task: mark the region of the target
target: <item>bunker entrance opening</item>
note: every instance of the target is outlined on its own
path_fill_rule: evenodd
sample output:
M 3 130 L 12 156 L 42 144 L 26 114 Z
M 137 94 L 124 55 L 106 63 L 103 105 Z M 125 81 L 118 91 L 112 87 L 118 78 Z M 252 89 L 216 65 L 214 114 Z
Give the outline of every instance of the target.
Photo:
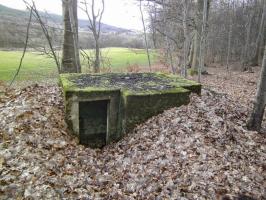
M 93 101 L 79 102 L 79 125 L 80 143 L 86 145 L 93 146 L 96 148 L 100 148 L 106 145 L 107 140 L 108 128 L 108 114 L 109 100 L 96 100 L 98 101 Z

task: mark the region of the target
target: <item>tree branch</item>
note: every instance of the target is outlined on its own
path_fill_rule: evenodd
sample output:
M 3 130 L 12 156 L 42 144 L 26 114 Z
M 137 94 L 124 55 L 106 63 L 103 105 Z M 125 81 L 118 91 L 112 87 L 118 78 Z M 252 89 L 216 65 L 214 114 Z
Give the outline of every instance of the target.
M 30 26 L 32 18 L 33 11 L 32 7 L 30 11 L 30 16 L 28 21 L 27 28 L 25 43 L 22 56 L 20 60 L 20 62 L 17 70 L 12 80 L 11 81 L 9 86 L 13 86 L 12 85 L 14 82 L 19 73 L 22 66 L 23 60 L 27 49 L 29 37 Z

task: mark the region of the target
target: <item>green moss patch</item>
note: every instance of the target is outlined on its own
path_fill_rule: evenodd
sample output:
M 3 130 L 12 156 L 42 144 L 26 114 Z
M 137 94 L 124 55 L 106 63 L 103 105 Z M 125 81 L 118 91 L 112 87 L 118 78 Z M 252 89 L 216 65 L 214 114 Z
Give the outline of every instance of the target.
M 141 93 L 150 91 L 154 92 L 159 91 L 161 92 L 166 90 L 172 90 L 178 88 L 184 88 L 195 87 L 200 88 L 200 85 L 192 81 L 187 80 L 178 76 L 171 75 L 167 75 L 162 73 L 103 73 L 101 74 L 65 74 L 61 75 L 61 81 L 63 86 L 65 90 L 73 90 L 77 91 L 84 90 L 88 91 L 95 90 L 113 90 L 120 89 L 124 91 L 131 91 L 136 93 L 141 92 Z

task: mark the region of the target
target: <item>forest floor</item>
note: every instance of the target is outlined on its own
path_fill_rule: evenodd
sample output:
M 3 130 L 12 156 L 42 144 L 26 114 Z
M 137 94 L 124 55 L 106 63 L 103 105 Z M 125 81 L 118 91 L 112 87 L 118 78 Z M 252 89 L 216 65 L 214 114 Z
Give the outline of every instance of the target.
M 235 72 L 228 78 L 223 70 L 212 68 L 208 70 L 210 75 L 203 76 L 203 83 L 204 87 L 201 97 L 192 94 L 190 105 L 170 109 L 138 126 L 129 134 L 117 143 L 107 146 L 101 150 L 86 148 L 78 144 L 78 140 L 70 136 L 64 121 L 64 109 L 60 89 L 56 86 L 45 86 L 33 85 L 21 90 L 13 90 L 0 94 L 0 199 L 19 199 L 23 198 L 36 199 L 122 199 L 218 199 L 225 195 L 231 200 L 235 196 L 245 195 L 251 197 L 245 199 L 265 199 L 266 140 L 265 135 L 252 131 L 247 131 L 245 126 L 256 88 L 258 73 L 245 73 Z

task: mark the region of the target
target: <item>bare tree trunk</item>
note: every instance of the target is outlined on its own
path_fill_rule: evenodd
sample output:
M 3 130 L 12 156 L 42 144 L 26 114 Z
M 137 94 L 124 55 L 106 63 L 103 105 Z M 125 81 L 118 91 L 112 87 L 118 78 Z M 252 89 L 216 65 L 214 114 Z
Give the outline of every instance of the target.
M 190 48 L 189 57 L 188 61 L 189 59 L 188 64 L 189 68 L 193 67 L 192 66 L 193 59 L 194 53 L 194 41 L 193 43 L 194 39 L 192 36 L 192 41 L 190 43 Z
M 95 56 L 94 71 L 95 73 L 99 73 L 100 71 L 100 49 L 98 40 L 96 40 L 95 43 Z
M 77 72 L 81 73 L 80 55 L 79 52 L 79 46 L 78 29 L 78 23 L 77 6 L 77 0 L 72 0 L 73 2 L 72 7 L 70 7 L 71 18 L 72 30 L 74 30 L 74 35 L 73 33 L 74 41 L 75 57 L 75 62 L 77 70 Z
M 228 2 L 228 6 L 229 16 L 228 14 L 229 20 L 228 19 L 229 24 L 228 39 L 228 43 L 227 47 L 228 45 L 227 53 L 226 66 L 227 74 L 230 74 L 229 64 L 229 60 L 231 51 L 231 43 L 232 27 L 232 17 L 230 13 L 231 13 L 230 10 L 230 1 Z M 234 12 L 234 7 L 233 5 L 233 11 L 231 12 Z
M 254 106 L 247 124 L 248 129 L 250 130 L 254 130 L 258 131 L 261 129 L 261 125 L 263 118 L 265 108 L 266 100 L 266 47 L 265 45 L 264 51 L 264 55 L 262 63 L 262 67 L 260 79 L 257 90 L 256 98 L 254 104 Z
M 254 13 L 253 11 L 249 11 L 252 13 L 249 14 L 247 23 L 246 28 L 247 26 L 246 31 L 247 31 L 246 34 L 245 44 L 243 52 L 242 63 L 242 70 L 244 71 L 248 71 L 246 70 L 250 71 L 251 70 L 249 64 L 250 58 L 249 53 L 250 37 L 251 32 L 252 20 Z
M 192 43 L 193 41 L 193 55 L 192 59 L 191 68 L 196 71 L 198 69 L 199 65 L 199 52 L 200 40 L 200 36 L 198 31 L 196 30 L 194 30 L 194 34 Z
M 63 44 L 62 63 L 62 72 L 65 73 L 77 73 L 81 72 L 81 70 L 79 58 L 78 38 L 77 25 L 78 24 L 77 19 L 77 0 L 63 0 L 62 3 L 63 10 L 64 24 L 64 40 Z
M 201 82 L 201 76 L 203 67 L 204 69 L 205 53 L 206 37 L 206 31 L 207 17 L 208 7 L 207 3 L 208 5 L 208 0 L 204 0 L 203 12 L 202 29 L 201 33 L 200 48 L 200 58 L 199 56 L 200 60 L 200 64 L 198 70 L 198 82 Z
M 187 75 L 187 63 L 188 57 L 187 59 L 188 55 L 188 42 L 189 42 L 187 27 L 187 20 L 188 6 L 188 2 L 187 0 L 183 0 L 183 23 L 184 35 L 185 39 L 184 41 L 183 58 L 183 73 L 182 73 L 186 79 Z
M 256 41 L 256 49 L 255 54 L 252 60 L 252 65 L 255 66 L 259 65 L 259 64 L 261 60 L 262 49 L 263 44 L 263 40 L 265 37 L 265 25 L 266 9 L 266 1 L 264 0 L 263 1 L 263 10 L 260 23 L 258 34 Z
M 144 34 L 145 44 L 147 57 L 149 66 L 150 73 L 151 71 L 151 67 L 150 54 L 148 45 L 147 36 L 146 28 L 144 20 L 143 12 L 142 7 L 142 0 L 140 0 L 139 8 L 140 10 L 142 22 Z
M 202 52 L 201 53 L 202 47 L 202 42 L 205 40 L 202 40 L 203 21 L 204 17 L 206 21 L 205 23 L 207 23 L 208 17 L 209 7 L 210 1 L 208 0 L 205 3 L 205 0 L 197 0 L 197 9 L 195 17 L 196 25 L 196 27 L 193 34 L 193 48 L 194 46 L 193 52 L 193 56 L 191 68 L 195 71 L 199 72 L 203 72 L 205 70 L 202 66 L 201 70 L 200 68 Z M 208 32 L 206 30 L 206 24 L 205 26 L 204 24 L 205 28 L 204 32 Z M 199 75 L 198 80 L 199 80 L 201 75 Z M 204 8 L 206 8 L 205 12 L 204 9 Z M 205 17 L 204 15 L 205 13 Z
M 204 0 L 197 0 L 197 6 L 195 16 L 196 27 L 193 32 L 193 48 L 194 46 L 193 53 L 192 65 L 191 67 L 194 71 L 198 71 L 199 66 L 200 54 L 201 33 L 202 29 L 201 30 L 202 26 L 203 12 Z

